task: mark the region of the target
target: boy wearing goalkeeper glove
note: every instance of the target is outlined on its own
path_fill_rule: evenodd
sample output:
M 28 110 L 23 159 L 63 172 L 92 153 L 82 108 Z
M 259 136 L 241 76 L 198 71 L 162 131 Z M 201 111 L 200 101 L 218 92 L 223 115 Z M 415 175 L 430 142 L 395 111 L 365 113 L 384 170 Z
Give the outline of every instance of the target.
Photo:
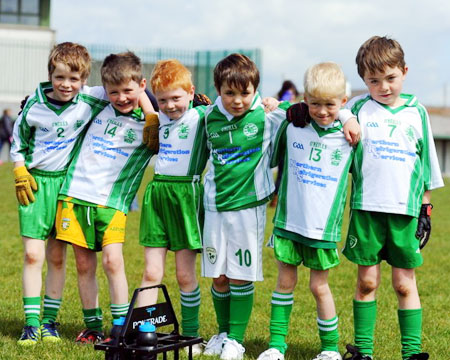
M 145 247 L 145 267 L 141 287 L 159 284 L 163 281 L 167 250 L 175 251 L 176 275 L 181 297 L 181 320 L 182 334 L 188 336 L 198 336 L 199 322 L 199 311 L 201 295 L 196 276 L 196 255 L 202 248 L 202 231 L 204 215 L 203 204 L 203 186 L 201 182 L 201 176 L 208 158 L 204 125 L 205 106 L 197 106 L 194 96 L 194 86 L 191 79 L 191 72 L 176 59 L 158 61 L 151 75 L 150 84 L 159 106 L 159 151 L 155 165 L 155 175 L 148 185 L 143 199 L 140 227 L 140 244 Z M 157 291 L 146 291 L 140 294 L 139 301 L 140 307 L 156 303 Z M 201 354 L 201 348 L 198 344 L 193 346 L 193 355 Z
M 128 310 L 128 287 L 125 273 L 122 249 L 125 236 L 126 215 L 140 185 L 145 168 L 154 152 L 148 149 L 143 143 L 144 113 L 148 116 L 155 117 L 150 101 L 145 93 L 146 81 L 142 74 L 142 63 L 136 55 L 130 52 L 107 55 L 102 65 L 101 71 L 102 81 L 109 103 L 93 120 L 70 165 L 59 195 L 56 223 L 57 239 L 72 243 L 77 267 L 79 291 L 83 309 L 84 320 L 87 328 L 80 333 L 76 341 L 83 343 L 93 343 L 103 339 L 102 325 L 102 313 L 98 301 L 98 292 L 96 279 L 97 251 L 102 251 L 102 263 L 109 282 L 111 316 L 115 319 L 126 315 Z
M 35 345 L 40 338 L 44 341 L 54 342 L 60 340 L 55 321 L 60 307 L 65 275 L 65 244 L 54 239 L 54 227 L 58 194 L 79 138 L 83 135 L 85 127 L 93 117 L 102 110 L 107 103 L 91 95 L 95 89 L 84 86 L 90 71 L 90 57 L 86 48 L 78 44 L 66 42 L 56 45 L 50 53 L 48 64 L 50 82 L 40 84 L 34 95 L 30 96 L 14 126 L 11 156 L 15 164 L 14 170 L 17 198 L 19 202 L 19 212 L 20 232 L 24 243 L 23 296 L 25 323 L 21 337 L 18 341 L 19 345 Z M 40 322 L 42 269 L 45 257 L 47 257 L 48 271 L 46 282 L 43 317 Z M 50 239 L 45 250 L 45 239 Z
M 280 156 L 284 157 L 286 168 L 282 176 L 277 207 L 274 219 L 274 228 L 271 242 L 278 265 L 278 279 L 271 303 L 270 338 L 269 349 L 260 354 L 257 360 L 282 360 L 287 347 L 285 339 L 288 332 L 290 315 L 294 300 L 294 291 L 297 281 L 297 268 L 301 264 L 310 269 L 310 289 L 316 301 L 317 307 L 317 323 L 321 344 L 321 351 L 314 360 L 342 360 L 338 347 L 338 319 L 332 294 L 328 284 L 328 270 L 340 264 L 336 245 L 341 238 L 341 229 L 347 190 L 348 175 L 353 157 L 353 148 L 347 143 L 342 124 L 338 119 L 339 109 L 347 102 L 345 77 L 340 67 L 334 63 L 328 62 L 315 65 L 308 69 L 304 79 L 305 98 L 310 118 L 310 124 L 303 128 L 284 122 L 278 132 L 272 164 L 276 164 Z
M 415 268 L 424 263 L 420 250 L 429 238 L 431 227 L 430 216 L 432 207 L 430 203 L 431 191 L 443 185 L 429 120 L 426 110 L 413 95 L 401 93 L 408 68 L 405 63 L 403 50 L 397 41 L 385 37 L 373 36 L 360 47 L 356 59 L 359 74 L 367 86 L 369 94 L 353 98 L 347 105 L 357 117 L 362 129 L 362 139 L 356 150 L 352 171 L 353 183 L 351 202 L 351 217 L 347 239 L 343 254 L 351 261 L 359 265 L 355 297 L 353 303 L 355 335 L 355 346 L 347 345 L 349 359 L 373 359 L 373 339 L 377 307 L 375 297 L 380 281 L 380 262 L 385 259 L 392 268 L 392 284 L 398 299 L 398 316 L 400 327 L 403 360 L 428 360 L 428 354 L 421 352 L 422 312 L 415 276 Z

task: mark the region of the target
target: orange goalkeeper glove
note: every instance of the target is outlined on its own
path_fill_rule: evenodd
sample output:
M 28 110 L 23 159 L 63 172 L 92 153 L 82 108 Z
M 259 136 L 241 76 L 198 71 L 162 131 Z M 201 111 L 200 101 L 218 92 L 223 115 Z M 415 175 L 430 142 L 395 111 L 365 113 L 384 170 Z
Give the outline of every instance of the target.
M 37 184 L 35 180 L 31 174 L 30 174 L 25 166 L 20 166 L 14 169 L 16 193 L 17 198 L 20 204 L 26 206 L 35 201 L 35 197 L 34 196 L 33 191 L 37 191 Z
M 150 113 L 145 116 L 145 125 L 143 131 L 143 143 L 151 150 L 157 153 L 159 149 L 159 121 L 158 114 L 154 113 Z

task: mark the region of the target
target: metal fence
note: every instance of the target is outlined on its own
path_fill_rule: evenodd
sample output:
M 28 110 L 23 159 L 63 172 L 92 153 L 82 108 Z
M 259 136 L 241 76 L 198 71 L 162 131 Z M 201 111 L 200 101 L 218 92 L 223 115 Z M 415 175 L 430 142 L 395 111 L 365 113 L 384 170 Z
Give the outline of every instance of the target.
M 191 70 L 197 91 L 206 94 L 212 99 L 216 97 L 212 74 L 214 66 L 220 59 L 233 52 L 238 52 L 248 55 L 260 68 L 261 62 L 261 52 L 257 49 L 248 50 L 244 49 L 209 51 L 183 50 L 155 48 L 133 47 L 92 44 L 87 46 L 93 60 L 91 75 L 87 83 L 91 85 L 101 85 L 100 73 L 99 69 L 103 60 L 107 55 L 128 50 L 134 51 L 141 59 L 144 65 L 144 75 L 148 78 L 156 62 L 162 59 L 176 58 Z M 48 42 L 38 42 L 34 41 L 2 38 L 0 42 L 0 109 L 7 106 L 16 108 L 25 95 L 32 94 L 39 82 L 48 80 L 47 67 L 47 60 L 52 44 Z
M 144 65 L 144 75 L 148 79 L 157 61 L 164 59 L 175 58 L 184 64 L 193 73 L 193 81 L 196 87 L 196 92 L 207 94 L 212 100 L 216 97 L 216 93 L 213 83 L 213 69 L 217 62 L 227 55 L 236 52 L 244 54 L 250 57 L 256 64 L 261 69 L 261 51 L 258 49 L 241 49 L 227 50 L 205 51 L 147 48 L 101 45 L 86 45 L 93 59 L 93 66 L 88 83 L 91 85 L 97 85 L 101 84 L 100 71 L 101 63 L 106 56 L 112 53 L 116 53 L 130 50 L 140 57 Z

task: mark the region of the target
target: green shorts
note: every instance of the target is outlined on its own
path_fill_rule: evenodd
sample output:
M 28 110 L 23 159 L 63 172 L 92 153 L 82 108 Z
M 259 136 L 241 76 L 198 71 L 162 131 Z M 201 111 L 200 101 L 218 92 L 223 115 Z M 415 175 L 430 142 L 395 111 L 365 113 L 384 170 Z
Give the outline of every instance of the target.
M 116 209 L 95 205 L 91 206 L 79 204 L 71 202 L 68 197 L 68 201 L 58 201 L 56 224 L 57 239 L 61 240 L 95 251 L 101 251 L 104 246 L 115 243 L 123 243 L 125 239 L 126 214 Z
M 66 171 L 51 172 L 33 169 L 29 172 L 34 178 L 37 184 L 38 190 L 34 192 L 35 200 L 27 206 L 19 205 L 19 212 L 20 234 L 25 237 L 44 240 L 55 235 L 55 221 L 57 205 L 57 198 L 61 187 L 66 175 Z
M 314 248 L 286 238 L 273 234 L 273 241 L 275 258 L 281 262 L 292 265 L 299 266 L 302 262 L 305 267 L 315 270 L 326 270 L 334 267 L 339 264 L 339 257 L 337 249 Z
M 174 251 L 185 249 L 198 250 L 202 249 L 202 231 L 204 219 L 203 198 L 203 186 L 200 182 L 200 177 L 184 176 L 173 176 L 155 175 L 153 181 L 147 185 L 142 206 L 140 225 L 140 244 L 149 247 L 164 247 Z
M 349 260 L 357 264 L 368 266 L 379 264 L 382 260 L 386 260 L 391 266 L 398 268 L 414 268 L 422 265 L 423 260 L 419 247 L 419 241 L 416 239 L 415 234 L 417 227 L 417 218 L 405 215 L 357 210 L 352 210 L 347 238 L 343 253 Z

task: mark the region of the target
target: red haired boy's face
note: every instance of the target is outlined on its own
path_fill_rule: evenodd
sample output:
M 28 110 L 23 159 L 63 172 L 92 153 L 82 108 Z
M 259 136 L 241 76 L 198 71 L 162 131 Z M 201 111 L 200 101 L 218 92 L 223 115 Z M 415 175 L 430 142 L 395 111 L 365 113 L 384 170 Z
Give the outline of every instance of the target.
M 180 119 L 189 108 L 190 103 L 193 99 L 194 93 L 194 88 L 193 85 L 189 92 L 180 87 L 172 90 L 155 91 L 155 95 L 160 111 L 166 115 L 172 120 L 176 120 Z

